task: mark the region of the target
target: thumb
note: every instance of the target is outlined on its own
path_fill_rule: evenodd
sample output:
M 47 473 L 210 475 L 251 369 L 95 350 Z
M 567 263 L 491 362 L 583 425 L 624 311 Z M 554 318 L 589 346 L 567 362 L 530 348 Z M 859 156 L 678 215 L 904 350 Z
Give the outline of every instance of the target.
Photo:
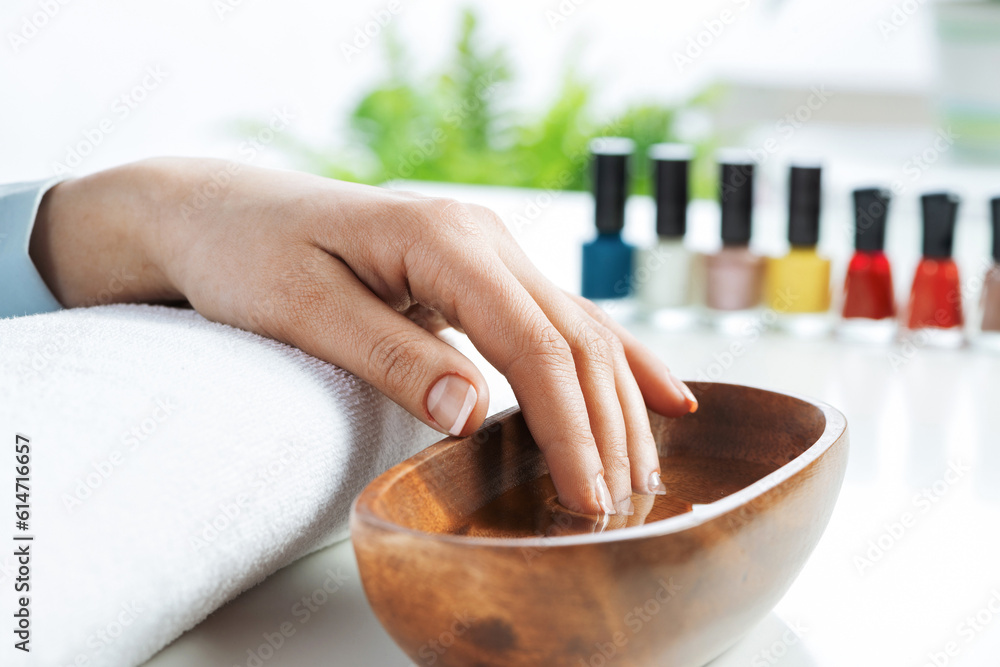
M 302 286 L 301 294 L 291 293 L 278 323 L 268 327 L 274 336 L 315 356 L 335 364 L 365 380 L 426 424 L 450 435 L 466 435 L 474 431 L 486 417 L 489 405 L 488 385 L 477 367 L 460 352 L 387 305 L 366 287 L 346 265 L 333 257 L 325 266 L 335 274 L 311 282 L 312 286 Z

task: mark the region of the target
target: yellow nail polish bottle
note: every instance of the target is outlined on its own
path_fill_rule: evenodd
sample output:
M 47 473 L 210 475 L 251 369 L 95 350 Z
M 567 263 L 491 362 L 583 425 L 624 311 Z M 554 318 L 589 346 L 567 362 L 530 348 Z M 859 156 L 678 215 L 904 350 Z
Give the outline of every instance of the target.
M 830 302 L 830 260 L 817 253 L 821 192 L 821 168 L 817 166 L 792 166 L 789 184 L 789 221 L 788 236 L 791 248 L 788 254 L 782 257 L 769 259 L 765 284 L 766 303 L 777 315 L 777 326 L 791 333 L 808 336 L 827 334 L 832 324 L 829 314 Z

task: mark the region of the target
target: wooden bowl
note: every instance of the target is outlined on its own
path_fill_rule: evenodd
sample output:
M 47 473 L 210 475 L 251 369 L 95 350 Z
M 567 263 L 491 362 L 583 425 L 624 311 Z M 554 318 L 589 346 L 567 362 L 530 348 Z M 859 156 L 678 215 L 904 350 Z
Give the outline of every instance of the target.
M 607 664 L 643 667 L 703 665 L 727 649 L 767 614 L 796 578 L 829 521 L 846 467 L 848 440 L 845 416 L 826 404 L 749 387 L 711 383 L 694 383 L 700 410 L 677 420 L 650 414 L 661 455 L 696 455 L 766 464 L 771 472 L 752 484 L 715 502 L 665 520 L 593 534 L 518 538 L 472 537 L 452 533 L 463 519 L 515 486 L 544 475 L 548 469 L 518 410 L 498 415 L 471 437 L 446 439 L 384 473 L 363 490 L 352 511 L 351 530 L 364 589 L 378 619 L 415 664 L 463 667 L 503 666 L 600 667 Z

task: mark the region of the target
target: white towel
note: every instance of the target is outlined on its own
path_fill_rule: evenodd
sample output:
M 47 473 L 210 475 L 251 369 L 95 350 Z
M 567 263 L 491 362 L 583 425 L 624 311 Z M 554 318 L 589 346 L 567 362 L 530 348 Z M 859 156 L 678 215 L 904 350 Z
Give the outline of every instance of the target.
M 296 559 L 344 536 L 351 501 L 374 476 L 442 437 L 353 375 L 272 340 L 208 321 L 193 312 L 162 307 L 122 305 L 73 310 L 0 321 L 0 614 L 5 620 L 0 665 L 137 665 L 226 601 Z M 16 650 L 8 627 L 16 606 L 15 583 L 14 535 L 30 535 L 30 654 Z M 27 532 L 14 527 L 14 446 L 17 433 L 30 437 L 30 518 Z M 509 393 L 498 407 L 510 404 Z

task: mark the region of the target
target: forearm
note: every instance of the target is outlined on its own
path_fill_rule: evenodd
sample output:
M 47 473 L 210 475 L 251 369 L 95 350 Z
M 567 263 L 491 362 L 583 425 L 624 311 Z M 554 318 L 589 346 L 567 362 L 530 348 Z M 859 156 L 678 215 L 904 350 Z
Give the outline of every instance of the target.
M 43 199 L 31 238 L 30 256 L 55 297 L 66 307 L 120 302 L 177 300 L 182 296 L 169 282 L 154 257 L 157 223 L 171 190 L 165 182 L 163 166 L 154 160 L 132 164 L 61 183 L 50 190 Z

